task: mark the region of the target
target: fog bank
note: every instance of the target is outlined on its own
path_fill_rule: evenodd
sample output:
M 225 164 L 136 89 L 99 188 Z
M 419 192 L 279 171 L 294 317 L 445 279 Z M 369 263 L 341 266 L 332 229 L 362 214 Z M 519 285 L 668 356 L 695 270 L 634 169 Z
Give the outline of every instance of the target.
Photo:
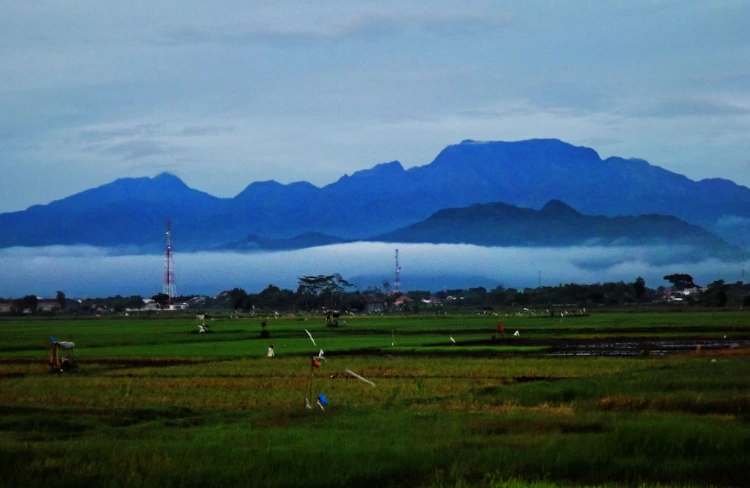
M 178 294 L 198 294 L 215 295 L 223 290 L 240 287 L 249 292 L 258 292 L 270 284 L 296 290 L 298 276 L 337 273 L 354 282 L 360 290 L 395 279 L 394 262 L 395 248 L 399 249 L 402 290 L 437 290 L 475 286 L 520 288 L 575 283 L 592 283 L 612 281 L 632 282 L 641 275 L 651 289 L 666 284 L 661 277 L 673 273 L 689 273 L 701 286 L 720 278 L 732 283 L 740 280 L 742 263 L 711 260 L 695 262 L 686 259 L 692 254 L 689 249 L 666 246 L 636 247 L 490 248 L 467 245 L 350 243 L 286 252 L 262 253 L 206 252 L 174 255 L 175 280 Z M 43 297 L 54 297 L 57 290 L 75 298 L 137 295 L 150 296 L 163 291 L 164 257 L 159 255 L 129 255 L 110 250 L 85 246 L 52 246 L 37 248 L 10 248 L 0 250 L 0 297 L 16 297 L 31 294 Z

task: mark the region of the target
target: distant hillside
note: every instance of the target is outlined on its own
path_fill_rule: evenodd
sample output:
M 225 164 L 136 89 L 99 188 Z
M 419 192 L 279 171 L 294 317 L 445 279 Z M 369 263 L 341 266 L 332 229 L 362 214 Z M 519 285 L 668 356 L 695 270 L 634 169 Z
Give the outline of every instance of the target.
M 86 244 L 105 247 L 134 247 L 147 251 L 163 251 L 166 219 L 171 218 L 174 229 L 179 229 L 180 238 L 186 237 L 184 225 L 207 218 L 219 212 L 224 202 L 218 198 L 188 187 L 177 177 L 164 173 L 152 178 L 126 178 L 44 205 L 33 206 L 24 211 L 0 214 L 0 228 L 5 229 L 0 235 L 0 247 Z M 200 245 L 200 232 L 195 232 L 196 250 Z
M 735 252 L 733 248 L 720 238 L 702 228 L 670 216 L 654 215 L 619 217 L 589 216 L 582 214 L 559 200 L 551 200 L 539 211 L 501 203 L 477 204 L 464 208 L 452 208 L 439 211 L 424 221 L 371 238 L 376 241 L 414 243 L 419 242 L 442 243 L 464 243 L 485 246 L 534 246 L 565 247 L 578 245 L 627 246 L 657 244 L 694 246 L 723 256 Z
M 361 241 L 402 243 L 467 244 L 489 247 L 540 247 L 661 245 L 684 248 L 678 253 L 681 259 L 700 259 L 709 257 L 730 259 L 735 258 L 738 250 L 715 235 L 698 226 L 692 225 L 674 217 L 655 215 L 622 217 L 586 216 L 559 200 L 551 200 L 539 211 L 501 203 L 477 204 L 467 207 L 440 210 L 425 220 L 394 231 L 366 238 Z M 276 239 L 251 235 L 242 240 L 219 248 L 225 250 L 252 251 L 290 250 L 350 242 L 346 239 L 315 233 L 306 233 L 292 238 Z
M 670 215 L 717 233 L 735 243 L 750 233 L 750 189 L 722 179 L 695 181 L 637 159 L 608 158 L 603 161 L 592 148 L 577 147 L 551 138 L 514 142 L 478 142 L 469 140 L 445 148 L 431 164 L 406 170 L 397 161 L 381 164 L 343 177 L 322 189 L 304 181 L 285 185 L 272 181 L 252 183 L 234 198 L 218 198 L 187 187 L 179 178 L 165 173 L 153 178 L 126 178 L 41 206 L 34 206 L 24 211 L 0 214 L 0 247 L 75 244 L 130 248 L 144 252 L 160 252 L 163 246 L 165 220 L 171 218 L 174 248 L 189 251 L 237 245 L 249 235 L 262 236 L 267 239 L 288 239 L 307 233 L 335 236 L 348 240 L 384 235 L 423 221 L 439 210 L 498 202 L 538 210 L 551 200 L 563 201 L 587 215 L 617 216 Z M 588 223 L 587 238 L 613 242 L 614 230 Z M 479 228 L 462 232 L 484 242 L 496 242 Z M 546 236 L 529 234 L 525 237 L 542 243 Z M 481 219 L 474 215 L 473 219 L 481 226 Z M 603 235 L 590 234 L 598 229 Z

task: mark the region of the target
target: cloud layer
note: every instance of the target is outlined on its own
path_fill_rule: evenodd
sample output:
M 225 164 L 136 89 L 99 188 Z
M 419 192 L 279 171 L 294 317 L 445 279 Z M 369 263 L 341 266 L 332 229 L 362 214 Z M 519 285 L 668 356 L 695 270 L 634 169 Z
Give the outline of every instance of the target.
M 732 282 L 740 279 L 741 263 L 711 260 L 702 262 L 680 262 L 679 251 L 669 247 L 629 247 L 609 248 L 587 247 L 561 248 L 487 248 L 465 245 L 353 243 L 289 252 L 248 254 L 230 253 L 176 254 L 175 259 L 175 275 L 178 294 L 217 294 L 222 290 L 240 287 L 250 292 L 259 292 L 270 284 L 295 290 L 299 276 L 338 273 L 351 280 L 362 290 L 394 279 L 394 248 L 399 247 L 402 290 L 434 290 L 480 286 L 493 288 L 499 285 L 520 288 L 573 283 L 596 283 L 612 281 L 633 282 L 638 275 L 644 277 L 649 287 L 665 285 L 661 277 L 675 272 L 691 274 L 702 286 L 719 278 Z M 100 297 L 137 294 L 151 296 L 162 291 L 164 260 L 161 256 L 125 255 L 98 248 L 56 246 L 44 248 L 15 248 L 0 250 L 0 266 L 4 271 L 4 279 L 0 287 L 0 297 L 15 297 L 30 294 L 52 298 L 59 289 L 71 297 Z

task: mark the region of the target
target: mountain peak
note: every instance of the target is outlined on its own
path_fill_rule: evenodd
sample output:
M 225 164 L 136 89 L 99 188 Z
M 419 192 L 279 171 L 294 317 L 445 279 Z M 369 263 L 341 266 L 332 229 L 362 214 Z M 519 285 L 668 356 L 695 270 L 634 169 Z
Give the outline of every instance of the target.
M 439 167 L 472 164 L 486 165 L 509 164 L 527 166 L 554 161 L 563 161 L 567 164 L 577 166 L 600 163 L 601 159 L 595 150 L 584 146 L 576 146 L 557 139 L 533 139 L 518 141 L 478 141 L 467 139 L 458 144 L 446 146 L 432 163 Z
M 365 180 L 371 178 L 381 179 L 393 177 L 404 174 L 405 170 L 399 161 L 394 160 L 394 161 L 378 164 L 372 168 L 356 171 L 350 176 L 347 174 L 343 175 L 338 181 L 328 186 L 334 186 L 338 183 Z
M 158 174 L 151 179 L 154 181 L 164 181 L 175 182 L 177 181 L 182 182 L 182 180 L 174 174 L 167 171 L 165 171 Z
M 119 178 L 110 183 L 93 189 L 94 190 L 101 188 L 108 190 L 115 188 L 130 189 L 137 188 L 142 191 L 148 188 L 187 188 L 187 186 L 180 178 L 169 172 L 163 172 L 151 178 L 147 177 L 131 177 Z
M 152 183 L 162 186 L 177 189 L 189 188 L 187 186 L 180 178 L 173 174 L 168 172 L 162 172 L 157 175 L 151 179 Z
M 275 180 L 266 180 L 262 181 L 256 181 L 249 184 L 246 188 L 277 188 L 283 186 L 283 185 Z
M 404 168 L 399 161 L 392 161 L 390 162 L 377 164 L 377 165 L 370 169 L 362 170 L 356 172 L 352 174 L 351 178 L 360 178 L 374 176 L 386 176 L 391 174 L 404 172 Z
M 551 216 L 561 217 L 572 216 L 579 216 L 582 214 L 572 207 L 561 201 L 556 199 L 552 199 L 546 204 L 543 207 L 540 211 L 540 213 Z
M 319 189 L 314 185 L 306 181 L 301 181 L 283 184 L 274 180 L 266 180 L 264 181 L 256 181 L 249 184 L 238 196 L 252 192 L 285 191 L 283 190 L 304 191 L 313 191 Z

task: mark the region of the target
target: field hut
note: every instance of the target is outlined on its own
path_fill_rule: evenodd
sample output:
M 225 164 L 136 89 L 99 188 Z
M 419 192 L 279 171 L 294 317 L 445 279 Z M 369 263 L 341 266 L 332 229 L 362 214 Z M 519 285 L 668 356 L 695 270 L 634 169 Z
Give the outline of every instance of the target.
M 61 372 L 70 370 L 75 368 L 74 353 L 75 344 L 73 342 L 61 341 L 57 341 L 54 337 L 50 337 L 53 343 L 52 350 L 49 362 L 52 370 Z

